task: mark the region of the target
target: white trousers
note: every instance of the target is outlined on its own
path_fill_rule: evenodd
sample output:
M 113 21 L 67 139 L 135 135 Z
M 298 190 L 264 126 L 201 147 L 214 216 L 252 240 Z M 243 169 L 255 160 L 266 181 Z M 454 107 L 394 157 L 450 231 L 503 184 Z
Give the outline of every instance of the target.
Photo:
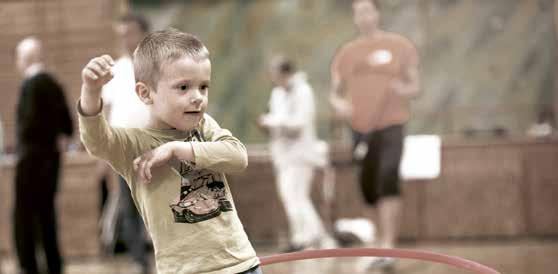
M 278 192 L 286 213 L 290 232 L 290 243 L 296 245 L 308 245 L 329 237 L 315 208 L 311 200 L 311 191 L 314 174 L 314 167 L 303 165 L 283 165 L 279 167 L 276 165 L 276 181 Z

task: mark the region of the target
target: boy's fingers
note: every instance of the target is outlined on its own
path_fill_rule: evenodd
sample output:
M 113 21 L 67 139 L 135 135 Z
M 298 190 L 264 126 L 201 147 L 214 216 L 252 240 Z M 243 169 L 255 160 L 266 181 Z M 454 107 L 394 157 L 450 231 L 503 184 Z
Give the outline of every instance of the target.
M 138 165 L 139 157 L 133 160 L 133 167 L 134 171 L 137 171 Z
M 110 71 L 111 66 L 108 62 L 108 61 L 102 58 L 98 58 L 97 60 L 96 58 L 96 63 L 100 65 L 101 65 L 102 69 L 106 71 Z
M 87 69 L 88 68 L 98 76 L 101 77 L 105 75 L 103 68 L 102 69 L 101 65 L 96 62 L 92 62 L 88 65 Z
M 106 54 L 104 55 L 102 55 L 101 58 L 106 61 L 106 62 L 112 66 L 114 65 L 114 61 L 110 55 Z
M 143 161 L 141 164 L 140 169 L 140 173 L 141 177 L 145 180 L 147 180 L 147 178 L 145 172 L 146 167 L 147 163 L 147 161 Z
M 104 64 L 101 63 L 101 60 L 100 62 L 98 58 L 97 60 L 93 61 L 91 65 L 92 69 L 93 67 L 99 75 L 102 76 L 106 75 L 110 70 L 109 69 L 104 67 Z
M 114 75 L 110 72 L 109 71 L 106 75 L 102 76 L 104 81 L 107 82 L 108 82 L 114 78 Z
M 98 76 L 90 69 L 89 68 L 85 68 L 84 70 L 84 74 L 88 77 L 94 80 L 97 80 L 98 78 Z
M 145 180 L 147 180 L 147 178 L 145 176 L 145 166 L 147 161 L 142 161 L 140 164 L 139 171 L 138 171 L 141 177 Z
M 137 171 L 138 171 L 138 170 L 140 166 L 140 164 L 143 158 L 142 157 L 141 155 L 139 158 L 138 156 L 135 160 L 134 158 L 133 164 L 134 170 Z
M 154 162 L 150 161 L 146 163 L 145 170 L 145 177 L 149 180 L 151 180 L 152 177 L 151 170 L 153 164 L 152 163 Z
M 109 72 L 106 76 L 105 74 L 105 78 L 107 79 L 107 82 L 113 79 L 114 78 L 114 74 L 110 71 Z

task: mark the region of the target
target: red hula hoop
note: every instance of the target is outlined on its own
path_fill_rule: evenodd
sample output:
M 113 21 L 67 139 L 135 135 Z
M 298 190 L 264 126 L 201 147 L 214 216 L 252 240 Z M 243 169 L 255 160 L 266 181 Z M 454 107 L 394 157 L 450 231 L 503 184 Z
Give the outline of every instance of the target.
M 260 265 L 262 266 L 286 262 L 322 258 L 357 257 L 388 257 L 420 260 L 444 264 L 474 272 L 480 274 L 501 274 L 500 272 L 478 263 L 457 257 L 430 252 L 399 249 L 362 248 L 341 248 L 337 249 L 311 250 L 267 256 L 260 258 Z

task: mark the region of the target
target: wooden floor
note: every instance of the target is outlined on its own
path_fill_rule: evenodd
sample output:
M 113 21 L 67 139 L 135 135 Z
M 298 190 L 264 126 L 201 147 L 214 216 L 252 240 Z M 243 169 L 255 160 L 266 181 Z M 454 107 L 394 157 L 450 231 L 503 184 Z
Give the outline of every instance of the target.
M 430 251 L 466 258 L 494 268 L 504 274 L 558 274 L 558 239 L 532 239 L 530 240 L 498 241 L 439 243 L 406 244 L 401 248 Z M 339 259 L 327 259 L 313 260 L 265 266 L 263 269 L 265 274 L 333 274 L 358 273 L 415 274 L 465 274 L 470 272 L 442 265 L 411 260 L 399 260 L 391 271 L 366 270 L 366 258 L 341 258 Z M 132 274 L 139 273 L 139 269 L 134 266 L 130 259 L 125 256 L 118 256 L 114 258 L 79 258 L 67 259 L 67 265 L 66 274 Z M 16 267 L 13 258 L 4 258 L 1 264 L 2 274 L 16 274 Z M 265 247 L 258 247 L 257 250 L 260 256 L 264 256 L 277 253 L 276 249 Z

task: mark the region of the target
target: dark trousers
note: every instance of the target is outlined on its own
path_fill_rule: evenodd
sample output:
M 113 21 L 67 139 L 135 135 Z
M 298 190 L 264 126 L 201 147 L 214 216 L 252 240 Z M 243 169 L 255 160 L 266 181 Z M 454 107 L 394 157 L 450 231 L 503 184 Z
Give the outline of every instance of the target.
M 62 260 L 58 244 L 57 234 L 55 198 L 58 183 L 60 155 L 56 150 L 28 149 L 21 153 L 16 166 L 15 183 L 15 197 L 13 230 L 16 250 L 20 267 L 24 274 L 33 274 L 40 273 L 36 258 L 36 253 L 39 242 L 44 252 L 49 274 L 58 274 L 62 272 Z
M 400 189 L 399 170 L 403 146 L 404 132 L 404 127 L 401 125 L 395 125 L 366 134 L 362 134 L 357 132 L 354 133 L 354 141 L 355 145 L 359 142 L 366 142 L 368 146 L 368 150 L 366 156 L 360 161 L 360 184 L 362 193 L 367 203 L 373 206 L 375 206 L 379 199 L 388 196 L 400 196 Z
M 147 242 L 145 238 L 145 225 L 135 205 L 128 186 L 125 180 L 121 177 L 119 177 L 120 185 L 120 194 L 119 215 L 120 221 L 119 232 L 120 238 L 124 243 L 130 254 L 133 259 L 144 268 L 149 268 L 149 254 L 147 248 Z

